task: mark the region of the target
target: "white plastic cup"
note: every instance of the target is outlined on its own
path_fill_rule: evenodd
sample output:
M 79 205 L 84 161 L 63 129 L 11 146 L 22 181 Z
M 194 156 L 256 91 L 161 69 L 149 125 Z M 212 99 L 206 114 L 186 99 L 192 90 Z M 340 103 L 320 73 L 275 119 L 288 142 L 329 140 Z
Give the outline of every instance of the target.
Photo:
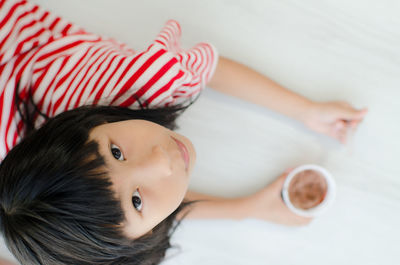
M 282 196 L 283 200 L 289 209 L 296 214 L 305 217 L 315 217 L 319 216 L 325 212 L 331 205 L 334 201 L 336 196 L 336 185 L 334 180 L 331 174 L 324 168 L 318 165 L 310 164 L 306 164 L 308 165 L 303 165 L 296 168 L 289 173 L 284 183 L 282 191 Z M 309 209 L 303 209 L 297 208 L 291 203 L 289 195 L 289 191 L 288 191 L 290 183 L 295 176 L 300 172 L 306 170 L 312 170 L 316 171 L 325 178 L 327 185 L 327 192 L 324 199 L 321 203 L 314 207 Z

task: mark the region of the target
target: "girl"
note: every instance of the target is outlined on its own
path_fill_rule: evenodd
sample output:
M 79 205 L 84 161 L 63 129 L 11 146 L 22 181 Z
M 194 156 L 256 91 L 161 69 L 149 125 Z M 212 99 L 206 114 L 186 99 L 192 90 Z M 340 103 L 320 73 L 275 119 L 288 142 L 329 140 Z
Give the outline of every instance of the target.
M 0 103 L 1 114 L 0 135 L 0 159 L 4 159 L 0 166 L 0 227 L 9 249 L 22 264 L 158 264 L 163 258 L 172 232 L 182 218 L 255 218 L 290 225 L 305 225 L 311 220 L 292 214 L 280 200 L 280 191 L 287 172 L 270 185 L 247 197 L 228 199 L 213 197 L 188 191 L 188 181 L 196 159 L 195 150 L 189 139 L 174 132 L 175 120 L 197 97 L 206 85 L 218 90 L 270 108 L 302 122 L 311 129 L 335 138 L 344 143 L 348 126 L 356 128 L 366 114 L 366 110 L 356 110 L 345 102 L 316 103 L 289 91 L 267 78 L 240 64 L 219 56 L 211 44 L 201 43 L 186 52 L 179 47 L 180 27 L 176 21 L 169 21 L 153 43 L 144 52 L 136 52 L 125 45 L 90 33 L 26 1 L 2 0 L 0 4 Z

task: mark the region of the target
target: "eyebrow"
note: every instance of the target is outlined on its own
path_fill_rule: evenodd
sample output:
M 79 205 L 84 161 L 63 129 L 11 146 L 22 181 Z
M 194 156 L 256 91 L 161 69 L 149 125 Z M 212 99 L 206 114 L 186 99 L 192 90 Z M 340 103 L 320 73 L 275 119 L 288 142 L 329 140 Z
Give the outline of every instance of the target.
M 109 141 L 107 141 L 108 136 L 104 137 L 106 138 L 106 143 L 107 149 L 105 150 L 102 148 L 104 144 L 102 143 L 104 142 L 101 136 L 92 140 L 98 144 L 98 151 L 100 155 L 104 160 L 104 163 L 106 167 L 108 170 L 110 169 L 108 161 L 110 156 L 110 153 L 106 151 L 109 150 L 110 150 L 110 145 Z M 104 151 L 106 153 L 101 153 Z
M 109 159 L 104 159 L 105 165 L 107 169 L 110 169 L 110 162 L 109 164 L 107 160 L 112 160 L 114 159 L 110 151 L 111 149 L 111 138 L 105 133 L 103 133 L 96 139 L 93 140 L 96 141 L 99 146 L 99 148 L 98 150 L 100 154 L 103 158 L 107 158 Z M 107 146 L 106 150 L 103 150 L 102 146 L 105 145 Z M 106 153 L 102 154 L 101 155 L 102 150 Z

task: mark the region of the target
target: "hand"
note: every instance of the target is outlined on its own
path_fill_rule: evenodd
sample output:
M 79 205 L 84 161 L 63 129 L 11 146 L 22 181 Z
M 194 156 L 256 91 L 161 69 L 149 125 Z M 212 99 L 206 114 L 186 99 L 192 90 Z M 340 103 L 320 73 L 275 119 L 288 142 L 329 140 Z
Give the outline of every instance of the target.
M 250 205 L 249 209 L 251 209 L 250 217 L 290 226 L 301 226 L 309 224 L 313 218 L 308 218 L 296 215 L 289 209 L 283 201 L 281 194 L 282 188 L 285 180 L 287 176 L 291 169 L 288 169 L 279 177 L 270 184 L 258 192 L 250 196 L 248 203 Z
M 356 130 L 357 127 L 366 115 L 368 110 L 366 108 L 359 110 L 354 109 L 351 105 L 346 102 L 331 102 L 317 103 L 313 102 L 310 106 L 309 110 L 303 119 L 306 126 L 315 131 L 332 137 L 344 144 L 348 141 L 348 132 Z

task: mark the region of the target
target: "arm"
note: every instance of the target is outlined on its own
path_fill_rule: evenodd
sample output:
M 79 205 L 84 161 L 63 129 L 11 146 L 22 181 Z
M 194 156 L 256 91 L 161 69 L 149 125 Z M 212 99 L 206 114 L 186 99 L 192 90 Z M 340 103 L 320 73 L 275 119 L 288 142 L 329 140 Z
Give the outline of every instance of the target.
M 208 85 L 214 89 L 219 91 L 248 101 L 263 106 L 297 120 L 301 122 L 314 131 L 328 135 L 344 143 L 346 142 L 347 134 L 349 129 L 354 130 L 359 124 L 367 113 L 367 109 L 357 110 L 346 102 L 314 102 L 281 86 L 267 77 L 241 64 L 226 58 L 220 57 L 215 73 Z
M 185 197 L 186 202 L 199 200 L 191 205 L 178 215 L 178 219 L 184 217 L 188 219 L 227 219 L 240 220 L 250 218 L 264 220 L 270 222 L 292 226 L 305 225 L 309 223 L 311 219 L 298 216 L 291 212 L 284 203 L 281 197 L 281 191 L 287 175 L 290 171 L 288 170 L 270 184 L 257 192 L 248 196 L 233 198 L 225 198 L 207 195 L 191 191 L 188 191 Z
M 246 207 L 246 197 L 236 198 L 226 198 L 208 195 L 195 192 L 189 190 L 186 195 L 185 198 L 186 201 L 198 201 L 189 207 L 188 211 L 187 211 L 182 214 L 187 214 L 184 218 L 193 219 L 232 219 L 239 220 L 244 219 L 249 217 Z
M 300 95 L 290 91 L 263 75 L 241 64 L 224 57 L 220 57 L 215 73 L 208 85 L 212 88 L 218 91 L 240 98 L 259 105 L 263 106 L 297 120 L 301 121 L 313 102 Z

